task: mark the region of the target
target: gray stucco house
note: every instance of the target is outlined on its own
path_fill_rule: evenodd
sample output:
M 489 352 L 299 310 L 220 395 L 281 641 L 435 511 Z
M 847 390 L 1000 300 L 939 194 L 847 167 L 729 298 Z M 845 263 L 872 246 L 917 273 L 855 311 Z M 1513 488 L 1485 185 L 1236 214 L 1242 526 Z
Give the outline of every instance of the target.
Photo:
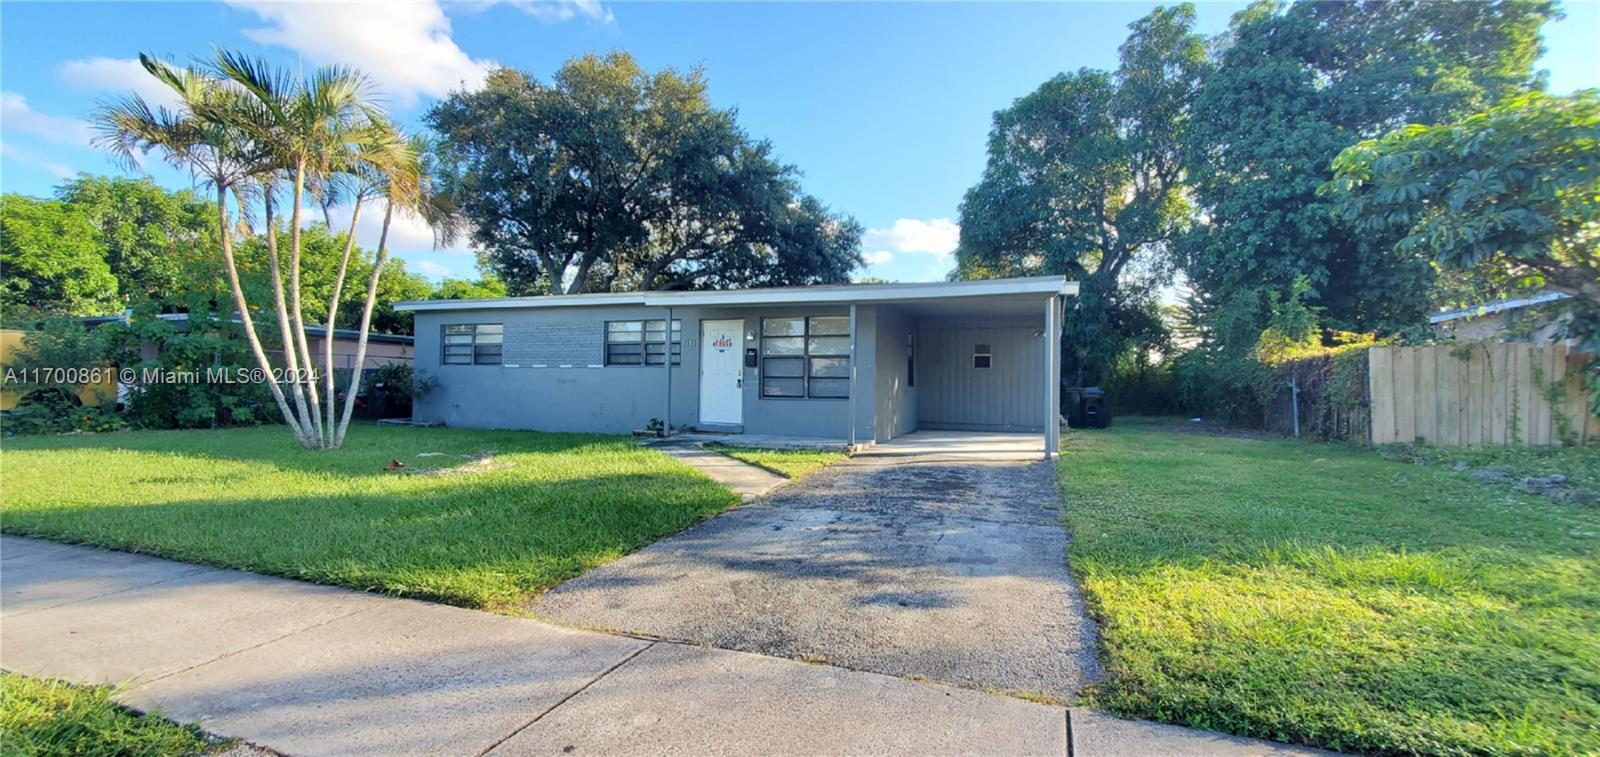
M 672 428 L 844 439 L 853 445 L 880 442 L 921 429 L 1043 433 L 1046 454 L 1054 454 L 1059 440 L 1059 332 L 1065 299 L 1077 293 L 1077 284 L 1058 276 L 963 282 L 844 285 L 723 291 L 653 292 L 402 302 L 396 308 L 415 312 L 415 368 L 434 381 L 434 388 L 414 405 L 414 420 L 453 426 L 626 434 L 658 418 Z

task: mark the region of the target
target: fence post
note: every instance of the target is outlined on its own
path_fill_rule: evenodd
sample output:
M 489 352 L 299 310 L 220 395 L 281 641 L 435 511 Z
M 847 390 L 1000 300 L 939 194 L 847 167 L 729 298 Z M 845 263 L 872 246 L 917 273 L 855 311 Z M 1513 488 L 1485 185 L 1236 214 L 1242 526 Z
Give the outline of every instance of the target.
M 1292 375 L 1290 384 L 1291 388 L 1291 396 L 1293 427 L 1293 434 L 1296 439 L 1300 438 L 1300 428 L 1298 398 L 1298 385 L 1297 376 Z

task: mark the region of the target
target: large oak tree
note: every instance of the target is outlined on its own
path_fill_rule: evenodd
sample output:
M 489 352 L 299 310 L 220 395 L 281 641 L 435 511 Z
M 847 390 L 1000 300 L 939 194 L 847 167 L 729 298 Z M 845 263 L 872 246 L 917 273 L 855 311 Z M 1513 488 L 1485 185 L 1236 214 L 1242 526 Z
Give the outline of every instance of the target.
M 751 139 L 737 125 L 734 113 L 711 106 L 702 72 L 645 71 L 625 52 L 587 56 L 568 61 L 548 84 L 518 70 L 497 69 L 481 89 L 453 93 L 432 108 L 427 121 L 441 136 L 440 156 L 452 197 L 467 221 L 483 268 L 503 281 L 512 294 L 770 286 L 844 282 L 859 264 L 860 227 L 854 220 L 834 214 L 798 188 L 795 169 L 776 160 L 768 143 Z

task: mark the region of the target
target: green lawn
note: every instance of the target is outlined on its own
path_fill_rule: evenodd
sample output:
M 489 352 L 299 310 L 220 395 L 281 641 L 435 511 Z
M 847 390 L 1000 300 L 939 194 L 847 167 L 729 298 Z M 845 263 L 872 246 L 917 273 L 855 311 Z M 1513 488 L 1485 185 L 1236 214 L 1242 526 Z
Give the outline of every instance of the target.
M 1600 754 L 1600 509 L 1570 506 L 1477 483 L 1469 472 L 1397 462 L 1354 448 L 1164 432 L 1157 425 L 1120 420 L 1114 430 L 1069 434 L 1061 467 L 1066 521 L 1074 536 L 1069 559 L 1100 622 L 1109 677 L 1089 693 L 1091 701 L 1122 714 L 1344 750 L 1381 753 L 1486 754 Z
M 110 701 L 110 689 L 103 687 L 82 687 L 0 671 L 0 753 L 7 757 L 27 755 L 103 755 L 154 756 L 199 754 L 213 748 L 197 730 L 171 723 L 153 715 L 134 714 Z
M 671 534 L 738 502 L 733 493 L 661 453 L 640 448 L 624 437 L 364 426 L 352 430 L 343 450 L 304 451 L 280 428 L 125 433 L 6 439 L 0 457 L 0 526 L 5 532 L 40 536 L 497 610 L 516 611 L 531 594 Z M 392 458 L 405 464 L 407 473 L 384 470 Z M 462 467 L 451 474 L 416 471 Z M 471 458 L 488 452 L 493 456 L 474 463 Z
M 712 443 L 708 448 L 727 456 L 764 469 L 789 479 L 795 479 L 847 458 L 847 454 L 840 452 L 828 452 L 809 450 L 772 450 L 731 447 Z

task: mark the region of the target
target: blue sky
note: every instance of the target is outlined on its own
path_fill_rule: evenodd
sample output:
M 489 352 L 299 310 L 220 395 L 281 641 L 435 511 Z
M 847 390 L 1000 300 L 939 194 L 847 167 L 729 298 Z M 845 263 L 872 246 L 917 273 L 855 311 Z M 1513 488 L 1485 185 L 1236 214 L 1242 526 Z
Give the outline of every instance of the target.
M 0 190 L 43 195 L 72 172 L 115 173 L 120 169 L 87 146 L 85 119 L 98 99 L 132 88 L 155 91 L 132 60 L 141 50 L 177 59 L 206 54 L 213 45 L 249 50 L 289 64 L 349 63 L 366 71 L 384 88 L 394 115 L 414 125 L 431 101 L 498 64 L 516 66 L 545 79 L 567 58 L 589 51 L 628 50 L 649 68 L 705 66 L 714 102 L 736 110 L 750 134 L 773 141 L 781 157 L 802 169 L 804 189 L 868 227 L 864 249 L 872 264 L 865 273 L 893 280 L 932 280 L 950 270 L 959 199 L 981 173 L 990 115 L 1054 74 L 1083 67 L 1111 67 L 1129 24 L 1154 6 L 1146 3 L 605 3 L 588 0 L 563 4 L 486 0 L 439 4 L 429 1 L 375 5 L 352 3 L 2 3 L 0 13 Z M 1566 3 L 1567 19 L 1545 27 L 1545 68 L 1555 93 L 1600 85 L 1600 2 Z M 396 230 L 395 253 L 428 277 L 474 275 L 470 250 L 432 250 L 426 230 L 412 222 Z M 1243 3 L 1200 3 L 1198 30 L 1215 34 Z M 186 176 L 151 165 L 149 173 L 168 186 L 187 186 Z M 363 244 L 376 243 L 375 223 L 359 232 Z

